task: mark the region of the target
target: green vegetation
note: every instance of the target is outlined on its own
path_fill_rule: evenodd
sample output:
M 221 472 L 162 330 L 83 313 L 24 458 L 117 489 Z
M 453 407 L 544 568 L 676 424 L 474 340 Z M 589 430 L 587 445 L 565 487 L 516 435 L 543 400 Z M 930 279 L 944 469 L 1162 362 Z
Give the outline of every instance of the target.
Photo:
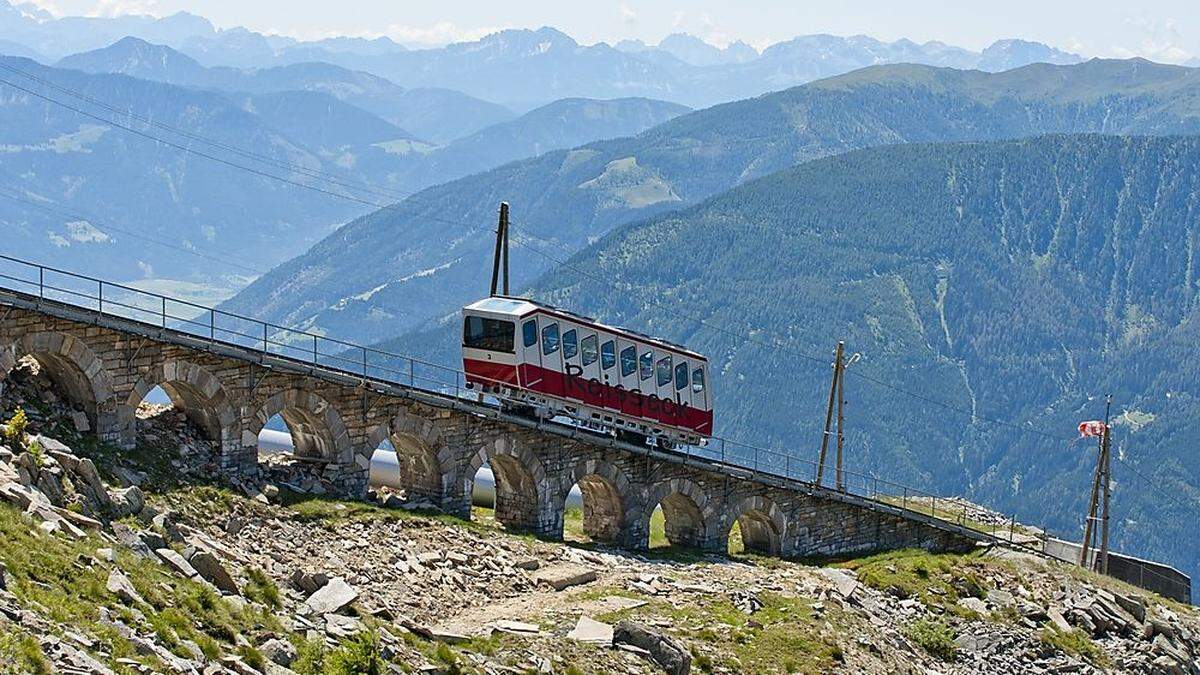
M 957 653 L 954 631 L 944 620 L 923 618 L 908 625 L 905 629 L 905 635 L 911 640 L 931 655 L 944 661 L 954 661 Z
M 26 431 L 28 424 L 28 419 L 24 409 L 18 408 L 5 425 L 3 431 L 3 438 L 6 444 L 15 450 L 19 450 L 24 448 Z
M 1039 632 L 1039 638 L 1043 644 L 1064 653 L 1082 658 L 1099 667 L 1106 668 L 1109 663 L 1106 653 L 1085 633 L 1079 629 L 1073 629 L 1069 631 L 1063 631 L 1052 625 L 1048 625 Z
M 248 582 L 243 586 L 242 594 L 246 599 L 262 604 L 272 609 L 279 609 L 282 605 L 279 589 L 275 582 L 260 568 L 255 567 L 247 570 Z
M 106 582 L 112 566 L 93 560 L 93 551 L 108 544 L 95 536 L 76 541 L 40 536 L 24 522 L 19 511 L 7 505 L 0 505 L 0 539 L 6 543 L 0 550 L 0 559 L 8 569 L 8 589 L 24 603 L 36 603 L 44 608 L 43 615 L 51 621 L 80 627 L 97 636 L 113 658 L 133 658 L 156 670 L 163 667 L 155 658 L 138 654 L 132 645 L 111 627 L 100 622 L 100 610 L 104 607 L 133 626 L 140 625 L 137 616 L 106 590 Z M 115 566 L 125 574 L 145 602 L 136 608 L 145 618 L 145 627 L 155 632 L 165 646 L 183 656 L 187 654 L 182 645 L 185 640 L 195 641 L 206 653 L 215 654 L 220 643 L 231 649 L 238 635 L 252 635 L 259 631 L 277 629 L 273 618 L 251 610 L 237 611 L 208 586 L 177 577 L 157 563 L 121 551 Z M 1 644 L 0 648 L 28 661 L 35 655 L 28 641 L 12 643 L 15 637 Z
M 35 675 L 50 675 L 52 670 L 36 639 L 32 636 L 18 630 L 10 630 L 0 634 L 0 673 L 29 673 Z
M 674 606 L 661 600 L 652 599 L 642 607 L 605 613 L 597 616 L 597 620 L 611 623 L 628 618 L 635 619 L 657 616 L 668 617 L 674 627 L 670 630 L 693 644 L 694 665 L 701 672 L 711 672 L 719 668 L 740 672 L 769 673 L 827 673 L 842 659 L 842 651 L 836 640 L 837 632 L 826 632 L 820 620 L 814 618 L 809 600 L 764 592 L 759 597 L 765 606 L 752 616 L 740 611 L 726 598 L 710 598 L 697 605 L 685 604 Z M 596 590 L 600 597 L 625 593 Z M 840 621 L 839 615 L 827 613 L 824 620 Z
M 968 616 L 972 613 L 958 605 L 958 600 L 965 597 L 986 598 L 987 589 L 977 574 L 984 565 L 1003 565 L 997 561 L 984 561 L 977 552 L 965 555 L 933 554 L 917 548 L 879 554 L 843 563 L 843 567 L 855 570 L 862 583 L 900 598 L 914 598 L 931 607 L 939 607 L 956 614 Z

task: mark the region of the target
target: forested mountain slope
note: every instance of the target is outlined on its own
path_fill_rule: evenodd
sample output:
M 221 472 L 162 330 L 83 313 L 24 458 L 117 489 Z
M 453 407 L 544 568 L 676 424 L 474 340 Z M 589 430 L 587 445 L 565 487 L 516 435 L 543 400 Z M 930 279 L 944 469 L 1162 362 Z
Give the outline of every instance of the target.
M 569 151 L 557 151 L 423 191 L 393 207 L 348 224 L 302 256 L 272 270 L 227 304 L 227 308 L 284 324 L 303 326 L 358 341 L 389 338 L 449 311 L 484 292 L 496 209 L 500 200 L 511 202 L 518 240 L 562 255 L 579 249 L 617 225 L 683 207 L 751 179 L 809 160 L 858 148 L 895 143 L 1010 138 L 1050 132 L 1193 133 L 1200 131 L 1200 71 L 1145 62 L 1097 60 L 1073 66 L 1037 65 L 997 74 L 903 65 L 877 67 L 750 100 L 719 106 L 682 116 L 635 137 L 594 143 Z M 515 283 L 528 282 L 547 269 L 551 262 L 518 246 L 513 249 Z
M 862 356 L 847 381 L 850 467 L 949 494 L 963 494 L 1077 538 L 1095 455 L 1094 442 L 1071 442 L 1077 422 L 1104 416 L 1103 394 L 1114 395 L 1116 467 L 1114 538 L 1116 548 L 1170 562 L 1200 577 L 1200 543 L 1193 534 L 1200 515 L 1200 319 L 1200 137 L 1126 138 L 1084 135 L 984 143 L 898 146 L 861 151 L 806 164 L 735 189 L 692 209 L 622 228 L 534 284 L 533 295 L 610 322 L 681 341 L 711 356 L 719 432 L 816 457 L 834 344 L 840 339 Z M 443 329 L 402 348 L 442 349 L 441 358 L 453 358 L 456 331 Z

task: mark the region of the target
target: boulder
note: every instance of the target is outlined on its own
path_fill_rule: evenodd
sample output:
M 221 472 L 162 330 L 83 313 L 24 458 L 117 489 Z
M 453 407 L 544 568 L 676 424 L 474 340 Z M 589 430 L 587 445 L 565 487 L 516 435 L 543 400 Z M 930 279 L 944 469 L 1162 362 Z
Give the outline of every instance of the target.
M 607 646 L 611 646 L 614 638 L 614 629 L 611 625 L 593 620 L 585 615 L 581 615 L 575 627 L 566 637 L 584 643 Z
M 311 612 L 317 615 L 334 614 L 358 598 L 358 592 L 348 584 L 340 577 L 335 577 L 307 599 L 305 604 Z
M 549 586 L 558 591 L 574 586 L 592 582 L 599 578 L 596 571 L 580 565 L 571 563 L 563 563 L 539 569 L 532 575 L 535 583 Z
M 211 583 L 224 593 L 235 594 L 239 593 L 238 587 L 232 576 L 220 561 L 209 551 L 200 550 L 195 552 L 188 561 L 202 577 Z
M 135 515 L 139 514 L 145 505 L 145 500 L 144 495 L 139 487 L 134 485 L 129 487 L 112 491 L 109 495 L 114 512 L 120 517 Z
M 145 602 L 137 592 L 131 582 L 123 573 L 116 569 L 110 572 L 106 585 L 107 590 L 115 595 L 123 602 L 128 605 L 141 604 Z
M 687 649 L 676 640 L 662 633 L 627 620 L 621 620 L 614 629 L 614 643 L 632 645 L 648 652 L 651 658 L 667 675 L 686 675 L 690 672 L 691 656 Z
M 164 564 L 181 576 L 188 579 L 194 579 L 200 575 L 193 566 L 177 552 L 169 548 L 160 548 L 155 550 L 156 555 L 161 559 Z
M 0 591 L 7 590 L 7 569 L 2 561 L 0 564 Z
M 174 514 L 167 512 L 156 514 L 152 519 L 151 523 L 154 528 L 163 535 L 166 540 L 172 543 L 183 543 L 184 539 L 183 535 L 175 521 Z
M 267 659 L 273 663 L 286 667 L 291 665 L 295 660 L 297 656 L 297 651 L 290 641 L 278 639 L 271 639 L 259 646 L 258 651 Z
M 151 550 L 145 543 L 137 533 L 128 526 L 122 523 L 115 523 L 111 525 L 113 533 L 119 543 L 129 549 L 134 553 L 142 557 L 149 558 L 153 557 Z

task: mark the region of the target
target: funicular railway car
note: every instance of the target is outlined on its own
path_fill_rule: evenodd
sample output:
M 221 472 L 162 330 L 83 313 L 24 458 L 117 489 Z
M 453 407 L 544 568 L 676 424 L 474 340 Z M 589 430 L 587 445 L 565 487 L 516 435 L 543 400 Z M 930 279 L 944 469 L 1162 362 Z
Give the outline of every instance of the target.
M 527 299 L 494 295 L 463 308 L 463 361 L 469 387 L 496 396 L 508 410 L 543 419 L 565 415 L 593 429 L 602 430 L 633 442 L 653 442 L 666 448 L 678 443 L 697 444 L 712 435 L 713 413 L 707 358 L 686 348 L 620 328 L 603 325 L 591 319 Z

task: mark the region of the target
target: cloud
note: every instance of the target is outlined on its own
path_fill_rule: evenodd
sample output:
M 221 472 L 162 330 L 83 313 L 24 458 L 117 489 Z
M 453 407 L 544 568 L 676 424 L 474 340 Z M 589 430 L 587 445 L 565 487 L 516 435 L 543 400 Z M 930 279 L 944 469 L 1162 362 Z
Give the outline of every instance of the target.
M 158 0 L 99 0 L 93 8 L 86 15 L 96 17 L 113 17 L 125 15 L 135 15 L 158 16 L 162 13 L 158 11 Z
M 637 19 L 637 14 L 626 2 L 621 2 L 618 8 L 621 19 L 624 23 L 629 24 L 635 23 Z
M 1186 63 L 1196 55 L 1185 45 L 1186 41 L 1178 29 L 1175 19 L 1169 18 L 1162 20 L 1148 18 L 1144 15 L 1126 17 L 1125 24 L 1130 28 L 1132 33 L 1141 35 L 1141 41 L 1135 45 L 1114 45 L 1111 50 L 1113 55 L 1122 58 L 1130 58 L 1139 56 L 1155 61 L 1167 63 Z

